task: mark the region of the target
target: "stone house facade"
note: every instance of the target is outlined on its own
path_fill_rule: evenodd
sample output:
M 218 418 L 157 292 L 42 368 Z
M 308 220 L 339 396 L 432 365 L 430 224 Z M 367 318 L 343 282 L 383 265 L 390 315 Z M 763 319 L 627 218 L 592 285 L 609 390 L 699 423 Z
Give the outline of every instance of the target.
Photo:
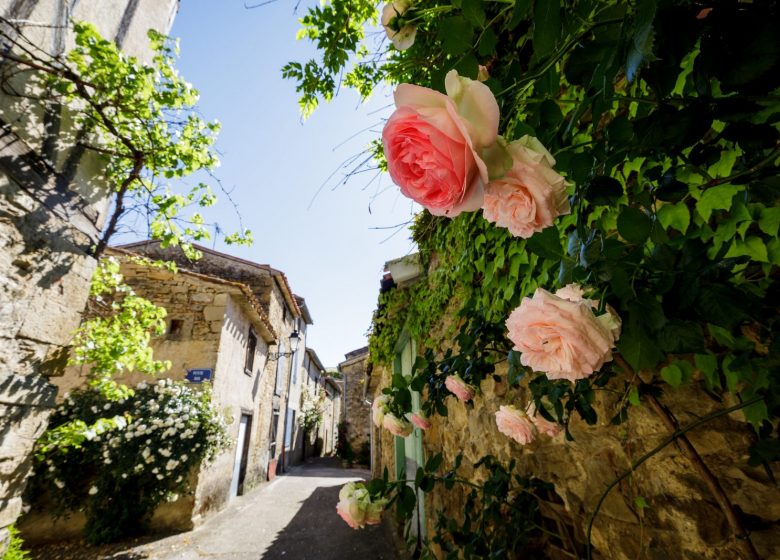
M 169 360 L 173 366 L 162 377 L 184 382 L 191 370 L 207 371 L 212 388 L 213 402 L 226 419 L 233 445 L 195 475 L 192 481 L 194 492 L 158 509 L 151 525 L 156 529 L 189 529 L 226 505 L 229 500 L 266 479 L 268 462 L 269 430 L 261 421 L 269 416 L 269 402 L 261 400 L 272 391 L 274 365 L 268 361 L 270 347 L 276 341 L 275 332 L 259 303 L 248 288 L 238 283 L 183 270 L 176 273 L 127 260 L 124 251 L 108 250 L 110 254 L 120 259 L 121 271 L 127 284 L 139 295 L 166 309 L 168 329 L 166 334 L 151 341 L 156 359 Z M 20 527 L 27 541 L 39 541 L 81 532 L 83 517 L 76 515 L 67 520 L 53 520 L 43 513 L 23 517 Z M 62 377 L 53 379 L 62 394 L 86 385 L 88 368 L 69 367 Z M 132 386 L 150 379 L 142 374 L 132 374 L 119 380 Z
M 496 374 L 504 380 L 485 379 L 471 403 L 463 404 L 453 396 L 447 398 L 448 416 L 431 416 L 432 427 L 424 432 L 417 428 L 406 438 L 396 437 L 384 429 L 372 427 L 372 475 L 380 478 L 385 468 L 397 480 L 403 472 L 412 473 L 429 458 L 441 452 L 443 471 L 451 467 L 460 453 L 464 456 L 457 476 L 477 483 L 484 480 L 484 471 L 474 467 L 481 458 L 489 453 L 505 465 L 514 458 L 519 476 L 535 476 L 555 486 L 539 503 L 544 524 L 557 536 L 546 543 L 545 557 L 558 558 L 584 557 L 588 521 L 606 487 L 634 461 L 669 437 L 669 430 L 647 406 L 632 407 L 630 419 L 618 427 L 610 424 L 619 396 L 607 391 L 597 393 L 593 405 L 601 421 L 592 427 L 575 415 L 568 427 L 574 440 L 568 442 L 563 434 L 522 446 L 499 432 L 494 418 L 500 404 L 528 402 L 528 387 L 509 388 L 506 382 L 507 364 L 497 364 Z M 626 559 L 643 558 L 694 558 L 701 559 L 742 558 L 723 514 L 704 483 L 696 475 L 681 448 L 669 444 L 608 494 L 594 523 L 592 537 L 594 558 Z M 779 475 L 748 464 L 748 449 L 756 436 L 738 413 L 709 422 L 686 434 L 733 504 L 751 527 L 751 539 L 762 558 L 780 558 L 780 489 L 771 481 Z M 415 533 L 419 516 L 421 536 L 432 535 L 440 513 L 461 523 L 468 492 L 437 485 L 432 492 L 418 496 L 418 508 L 405 530 Z M 375 399 L 391 384 L 392 374 L 411 375 L 415 357 L 421 353 L 416 342 L 403 332 L 396 343 L 394 363 L 377 365 L 370 373 L 367 392 Z M 678 411 L 681 426 L 730 405 L 703 398 L 694 384 L 664 392 L 664 405 Z M 448 332 L 449 323 L 446 318 L 435 326 L 432 335 Z M 412 411 L 419 410 L 420 394 L 412 393 Z M 396 289 L 415 282 L 414 274 Z M 395 284 L 387 276 L 382 285 Z M 637 496 L 648 506 L 638 507 Z
M 247 287 L 258 302 L 276 333 L 276 344 L 269 349 L 270 355 L 266 365 L 268 377 L 275 381 L 267 386 L 267 392 L 259 395 L 260 402 L 270 404 L 264 417 L 257 420 L 259 429 L 267 430 L 269 446 L 264 452 L 267 459 L 267 477 L 271 478 L 292 464 L 292 445 L 294 430 L 288 430 L 289 426 L 295 427 L 296 422 L 291 422 L 294 411 L 289 408 L 290 388 L 294 371 L 297 383 L 299 369 L 306 343 L 306 329 L 311 323 L 311 316 L 300 308 L 285 275 L 280 271 L 264 264 L 259 264 L 196 245 L 193 246 L 203 254 L 199 261 L 190 261 L 178 247 L 162 248 L 159 242 L 145 241 L 125 245 L 121 248 L 152 258 L 175 262 L 180 269 L 239 283 Z M 292 344 L 297 344 L 297 348 L 292 353 Z M 295 343 L 290 337 L 296 332 Z
M 31 466 L 30 455 L 35 439 L 44 431 L 56 391 L 47 377 L 61 366 L 72 332 L 79 325 L 96 262 L 90 255 L 105 220 L 111 193 L 103 181 L 100 159 L 67 140 L 77 133 L 68 124 L 66 108 L 52 107 L 45 109 L 38 103 L 5 94 L 0 95 L 0 301 L 0 555 L 5 549 L 8 536 L 7 526 L 14 522 L 22 508 L 21 495 Z M 104 37 L 112 38 L 124 51 L 142 59 L 150 57 L 146 32 L 150 27 L 167 34 L 178 7 L 178 0 L 115 0 L 108 10 L 103 0 L 48 0 L 42 1 L 0 0 L 0 15 L 10 24 L 1 24 L 5 50 L 8 37 L 18 37 L 19 31 L 42 49 L 56 56 L 74 45 L 68 26 L 70 19 L 93 22 Z
M 338 370 L 342 377 L 343 395 L 342 421 L 347 422 L 347 440 L 357 460 L 368 460 L 370 451 L 371 411 L 370 396 L 366 394 L 367 383 L 370 372 L 368 346 L 351 351 L 345 354 L 345 360 L 338 365 Z
M 340 418 L 341 404 L 341 388 L 338 382 L 328 375 L 315 351 L 307 347 L 303 362 L 303 369 L 305 373 L 304 389 L 310 396 L 324 390 L 325 398 L 323 406 L 322 419 L 315 433 L 310 434 L 305 446 L 305 458 L 302 451 L 302 459 L 314 456 L 328 456 L 333 454 L 335 445 L 335 437 L 337 433 L 337 424 Z

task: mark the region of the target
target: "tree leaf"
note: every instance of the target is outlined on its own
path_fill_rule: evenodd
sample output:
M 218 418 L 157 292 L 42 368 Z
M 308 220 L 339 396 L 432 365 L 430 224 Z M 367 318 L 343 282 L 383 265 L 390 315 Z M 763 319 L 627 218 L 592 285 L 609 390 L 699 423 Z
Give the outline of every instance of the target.
M 459 55 L 467 51 L 473 45 L 473 37 L 474 31 L 472 26 L 463 16 L 454 16 L 443 19 L 439 24 L 439 36 L 442 41 L 442 47 L 446 53 L 454 56 Z
M 665 204 L 659 208 L 656 214 L 661 225 L 666 229 L 672 228 L 682 233 L 686 233 L 690 224 L 690 212 L 686 204 L 681 202 L 677 204 Z
M 622 237 L 631 243 L 637 244 L 641 244 L 645 242 L 649 236 L 652 228 L 652 223 L 650 219 L 642 210 L 632 207 L 626 207 L 620 213 L 617 220 L 617 225 L 618 231 Z
M 534 55 L 537 60 L 542 59 L 552 52 L 559 40 L 561 31 L 561 23 L 560 4 L 559 0 L 536 0 L 534 7 L 534 26 L 533 37 Z
M 730 209 L 733 198 L 736 194 L 744 190 L 744 186 L 727 185 L 720 185 L 706 189 L 696 204 L 696 208 L 698 212 L 705 221 L 708 221 L 714 210 L 726 210 Z

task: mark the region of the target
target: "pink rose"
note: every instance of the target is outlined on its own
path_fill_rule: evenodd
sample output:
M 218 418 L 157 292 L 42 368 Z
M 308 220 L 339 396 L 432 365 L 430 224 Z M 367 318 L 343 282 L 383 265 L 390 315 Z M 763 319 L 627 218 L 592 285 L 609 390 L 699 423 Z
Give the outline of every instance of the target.
M 534 424 L 524 412 L 512 406 L 508 406 L 502 405 L 495 414 L 497 427 L 500 432 L 523 445 L 527 444 L 533 441 L 536 437 L 537 429 Z
M 555 437 L 561 430 L 561 426 L 554 422 L 550 422 L 537 412 L 536 408 L 533 402 L 529 406 L 527 414 L 539 433 L 544 434 L 551 437 Z
M 396 0 L 392 2 L 386 3 L 382 11 L 381 22 L 389 39 L 397 50 L 402 51 L 411 47 L 414 43 L 417 27 L 412 24 L 400 25 L 396 20 L 397 17 L 403 16 L 410 6 L 408 0 Z
M 367 510 L 370 504 L 370 497 L 368 491 L 362 483 L 349 482 L 339 491 L 339 502 L 336 507 L 338 515 L 353 529 L 363 528 L 366 522 Z
M 402 437 L 407 437 L 412 433 L 413 429 L 411 423 L 404 419 L 396 417 L 392 412 L 386 412 L 383 419 L 383 427 L 395 435 Z
M 587 377 L 602 367 L 605 362 L 612 359 L 611 349 L 615 346 L 616 334 L 611 325 L 615 319 L 608 313 L 597 319 L 588 301 L 575 302 L 559 297 L 539 287 L 531 298 L 525 297 L 518 308 L 512 312 L 506 322 L 509 338 L 514 344 L 514 348 L 522 353 L 521 363 L 538 371 L 545 372 L 550 379 L 565 379 L 573 381 Z
M 430 428 L 431 424 L 428 418 L 424 414 L 420 413 L 413 413 L 410 417 L 411 423 L 422 430 L 426 430 Z
M 512 167 L 500 178 L 492 181 L 486 186 L 483 207 L 483 215 L 487 220 L 507 229 L 516 237 L 527 238 L 552 225 L 557 216 L 570 213 L 565 180 L 552 167 L 555 161 L 546 149 L 534 138 L 526 136 L 506 147 L 512 158 Z
M 445 387 L 458 398 L 461 402 L 466 402 L 472 399 L 475 393 L 474 387 L 468 384 L 458 375 L 454 374 L 455 375 L 450 375 L 445 378 Z
M 433 214 L 453 217 L 464 211 L 474 211 L 482 205 L 485 184 L 488 179 L 487 167 L 477 152 L 496 142 L 499 117 L 499 109 L 494 96 L 484 84 L 461 77 L 453 70 L 446 75 L 445 84 L 448 96 L 430 89 L 409 84 L 400 84 L 394 94 L 397 108 L 384 127 L 382 135 L 385 155 L 391 177 L 404 195 L 418 202 Z

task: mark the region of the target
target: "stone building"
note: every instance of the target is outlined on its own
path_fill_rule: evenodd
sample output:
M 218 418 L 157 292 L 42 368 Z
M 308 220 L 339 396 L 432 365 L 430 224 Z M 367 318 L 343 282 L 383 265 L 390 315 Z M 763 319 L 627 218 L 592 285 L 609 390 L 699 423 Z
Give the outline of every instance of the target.
M 621 395 L 616 391 L 597 391 L 593 405 L 601 421 L 591 427 L 575 414 L 568 427 L 574 440 L 568 441 L 563 432 L 551 439 L 542 438 L 523 446 L 498 432 L 494 415 L 501 404 L 528 402 L 528 388 L 506 386 L 507 365 L 498 363 L 496 373 L 502 379 L 488 378 L 468 405 L 451 396 L 447 399 L 448 416 L 431 416 L 432 427 L 424 432 L 417 428 L 406 438 L 397 437 L 386 430 L 372 427 L 372 475 L 380 478 L 385 467 L 394 479 L 413 472 L 429 458 L 441 452 L 443 472 L 449 469 L 462 453 L 458 477 L 477 483 L 485 479 L 484 471 L 474 465 L 488 453 L 504 464 L 515 459 L 519 476 L 534 476 L 553 485 L 553 489 L 540 497 L 539 504 L 545 529 L 557 536 L 547 539 L 544 557 L 559 558 L 584 557 L 588 521 L 605 489 L 638 458 L 669 437 L 670 431 L 648 406 L 632 406 L 629 420 L 617 427 L 610 423 Z M 594 558 L 626 559 L 643 558 L 695 558 L 700 559 L 743 558 L 726 519 L 706 485 L 698 478 L 681 448 L 669 444 L 608 494 L 594 523 L 592 537 Z M 779 473 L 748 465 L 748 450 L 756 436 L 738 413 L 713 420 L 686 434 L 750 530 L 751 539 L 762 558 L 780 558 L 780 491 L 773 481 Z M 468 493 L 455 486 L 451 491 L 438 483 L 432 492 L 419 495 L 414 517 L 406 523 L 407 534 L 433 535 L 439 514 L 461 523 Z M 403 331 L 396 342 L 394 363 L 377 365 L 370 371 L 367 391 L 371 398 L 378 398 L 396 373 L 410 378 L 420 344 Z M 694 383 L 663 392 L 664 405 L 679 412 L 680 425 L 685 425 L 730 405 L 703 397 Z M 382 284 L 383 289 L 403 289 L 422 277 L 422 271 L 401 270 L 396 279 L 391 261 Z M 446 318 L 434 327 L 431 336 L 447 332 L 451 325 Z M 419 411 L 421 394 L 412 391 L 412 411 Z
M 276 333 L 277 344 L 271 348 L 271 353 L 276 359 L 268 360 L 269 376 L 273 381 L 268 394 L 260 397 L 263 403 L 270 403 L 266 417 L 258 420 L 258 425 L 269 430 L 269 447 L 265 451 L 267 458 L 267 477 L 272 478 L 292 463 L 292 444 L 296 422 L 294 418 L 297 404 L 294 409 L 290 407 L 290 388 L 294 379 L 299 383 L 300 365 L 306 344 L 306 328 L 313 323 L 308 309 L 302 309 L 290 287 L 286 277 L 281 271 L 264 264 L 259 264 L 196 245 L 193 246 L 202 253 L 202 258 L 197 261 L 190 261 L 178 247 L 162 248 L 159 242 L 144 241 L 125 245 L 121 248 L 153 258 L 175 262 L 180 269 L 240 283 L 246 286 L 256 299 Z
M 194 383 L 211 382 L 213 402 L 226 419 L 233 445 L 200 471 L 192 481 L 194 492 L 158 509 L 151 525 L 156 529 L 191 529 L 209 515 L 223 508 L 229 500 L 266 479 L 268 464 L 270 404 L 274 381 L 275 362 L 269 358 L 269 349 L 276 341 L 275 331 L 253 293 L 243 284 L 185 270 L 175 273 L 128 260 L 126 251 L 109 249 L 108 254 L 120 259 L 121 271 L 127 284 L 139 295 L 166 309 L 167 333 L 152 341 L 155 358 L 170 361 L 173 367 L 160 377 Z M 79 534 L 83 525 L 83 516 L 75 515 L 66 520 L 53 520 L 46 514 L 36 514 L 23 517 L 20 527 L 28 542 Z M 68 367 L 64 376 L 53 379 L 62 393 L 86 386 L 88 367 Z M 118 380 L 133 386 L 150 379 L 142 374 L 132 374 Z
M 351 351 L 345 354 L 345 360 L 338 365 L 338 370 L 342 377 L 343 397 L 342 420 L 347 423 L 347 440 L 357 460 L 368 462 L 370 450 L 371 412 L 370 396 L 366 394 L 367 383 L 370 372 L 368 346 Z
M 324 391 L 325 399 L 323 405 L 322 419 L 315 433 L 310 434 L 306 444 L 301 446 L 301 458 L 303 459 L 314 456 L 330 456 L 334 451 L 335 437 L 337 433 L 337 427 L 340 417 L 342 392 L 339 383 L 328 375 L 315 351 L 307 347 L 303 362 L 305 376 L 304 389 L 310 396 Z M 305 447 L 305 458 L 303 453 Z
M 95 263 L 89 252 L 100 236 L 112 192 L 104 182 L 100 159 L 71 142 L 62 139 L 76 134 L 64 116 L 68 109 L 53 106 L 45 110 L 40 104 L 5 94 L 0 95 L 0 295 L 0 555 L 5 550 L 8 533 L 6 527 L 15 520 L 21 509 L 21 493 L 30 470 L 30 454 L 34 441 L 43 432 L 56 393 L 47 376 L 62 364 L 63 350 L 80 321 Z M 167 34 L 178 6 L 178 0 L 114 0 L 108 10 L 103 0 L 0 0 L 0 14 L 9 24 L 2 24 L 3 52 L 20 32 L 49 54 L 58 55 L 74 45 L 68 22 L 72 19 L 93 22 L 104 37 L 112 38 L 126 52 L 147 60 L 150 54 L 146 32 L 150 27 Z

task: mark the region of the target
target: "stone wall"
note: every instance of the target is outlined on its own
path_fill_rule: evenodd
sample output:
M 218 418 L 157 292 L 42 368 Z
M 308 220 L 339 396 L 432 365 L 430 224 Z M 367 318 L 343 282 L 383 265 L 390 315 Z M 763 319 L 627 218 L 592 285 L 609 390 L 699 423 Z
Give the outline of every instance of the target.
M 442 452 L 444 469 L 462 452 L 464 456 L 460 476 L 477 482 L 483 475 L 472 466 L 483 456 L 490 453 L 506 464 L 515 458 L 521 474 L 535 476 L 554 484 L 554 492 L 542 502 L 542 512 L 579 553 L 583 554 L 587 522 L 605 488 L 635 460 L 664 440 L 670 433 L 647 406 L 631 407 L 628 421 L 618 427 L 609 424 L 622 392 L 606 390 L 598 392 L 594 405 L 599 415 L 599 424 L 590 427 L 577 417 L 568 426 L 575 441 L 566 441 L 563 434 L 522 446 L 498 432 L 494 415 L 500 405 L 510 403 L 522 407 L 527 403 L 528 393 L 524 387 L 508 390 L 505 384 L 490 379 L 484 382 L 472 405 L 460 403 L 454 396 L 448 398 L 448 417 L 432 417 L 432 428 L 423 434 L 425 457 Z M 642 558 L 739 559 L 740 550 L 718 505 L 679 448 L 670 444 L 609 493 L 592 528 L 595 557 L 619 560 Z M 780 558 L 780 490 L 766 470 L 748 466 L 748 448 L 756 439 L 739 412 L 713 420 L 688 434 L 690 440 L 718 480 L 746 526 L 762 558 Z M 660 401 L 674 412 L 682 426 L 733 403 L 717 403 L 695 386 L 666 390 Z M 437 510 L 455 519 L 461 519 L 466 494 L 457 487 L 448 492 L 439 485 L 426 499 L 428 534 L 433 533 Z M 372 467 L 374 476 L 380 476 L 385 465 L 394 474 L 395 440 L 387 431 L 374 429 L 375 445 Z M 390 373 L 384 368 L 374 368 L 372 384 L 375 398 L 390 383 Z M 550 557 L 568 557 L 552 544 Z M 637 507 L 636 497 L 643 497 L 649 507 Z M 775 480 L 780 473 L 776 468 L 773 473 Z M 499 376 L 507 371 L 499 367 Z
M 365 385 L 368 379 L 368 351 L 367 347 L 346 354 L 347 360 L 339 364 L 338 369 L 343 377 L 343 402 L 342 419 L 347 422 L 347 437 L 350 445 L 356 457 L 360 456 L 364 449 L 370 449 L 370 427 L 371 405 L 366 403 Z
M 6 527 L 15 520 L 22 506 L 20 497 L 30 470 L 30 455 L 35 439 L 43 432 L 56 391 L 46 378 L 63 366 L 63 349 L 80 320 L 95 264 L 88 252 L 97 239 L 104 220 L 108 202 L 98 159 L 73 148 L 65 139 L 69 133 L 66 116 L 60 111 L 44 111 L 38 105 L 4 95 L 0 96 L 0 555 L 5 549 L 8 533 Z M 84 0 L 70 14 L 67 8 L 73 2 L 49 0 L 45 1 L 0 0 L 0 14 L 8 19 L 49 24 L 24 27 L 23 32 L 45 50 L 57 54 L 72 44 L 72 36 L 66 32 L 69 17 L 94 22 L 105 36 L 114 37 L 120 46 L 138 55 L 148 54 L 146 31 L 150 26 L 167 33 L 178 4 L 177 0 L 115 0 L 110 11 L 102 0 Z

